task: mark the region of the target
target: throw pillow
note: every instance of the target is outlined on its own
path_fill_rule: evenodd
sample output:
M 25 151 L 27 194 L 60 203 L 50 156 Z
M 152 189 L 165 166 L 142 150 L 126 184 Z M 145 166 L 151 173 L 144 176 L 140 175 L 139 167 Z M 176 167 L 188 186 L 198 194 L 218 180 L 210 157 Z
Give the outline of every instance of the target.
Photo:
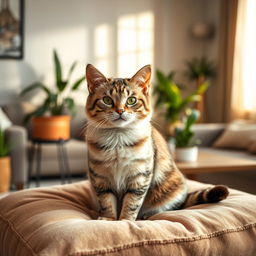
M 217 140 L 214 144 L 213 146 L 216 147 L 221 148 L 242 149 L 248 149 L 249 145 L 253 142 L 251 141 L 256 141 L 256 125 L 255 123 L 251 123 L 243 122 L 239 121 L 241 122 L 236 122 L 232 123 L 227 127 L 223 133 Z
M 12 124 L 8 117 L 7 116 L 0 107 L 0 129 L 3 130 L 4 130 L 10 127 Z

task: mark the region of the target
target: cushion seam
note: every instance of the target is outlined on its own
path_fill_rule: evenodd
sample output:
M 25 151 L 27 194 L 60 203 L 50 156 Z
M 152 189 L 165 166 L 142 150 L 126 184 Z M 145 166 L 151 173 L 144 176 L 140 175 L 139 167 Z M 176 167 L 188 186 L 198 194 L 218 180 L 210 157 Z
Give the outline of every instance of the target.
M 164 239 L 158 240 L 146 240 L 138 242 L 127 244 L 122 245 L 106 249 L 95 250 L 91 251 L 83 252 L 77 252 L 69 254 L 67 255 L 70 256 L 76 256 L 83 255 L 81 256 L 94 255 L 100 255 L 104 254 L 104 255 L 112 253 L 118 252 L 136 247 L 141 247 L 147 245 L 164 245 L 177 243 L 183 243 L 197 241 L 214 238 L 223 235 L 231 233 L 239 232 L 250 229 L 256 227 L 256 223 L 249 223 L 251 224 L 246 224 L 242 226 L 236 227 L 238 228 L 233 228 L 216 231 L 208 234 L 198 235 L 199 236 L 190 237 L 176 238 L 168 240 Z
M 23 242 L 24 247 L 30 251 L 32 255 L 37 255 L 33 250 L 32 248 L 26 239 L 17 231 L 12 222 L 4 218 L 4 217 L 0 212 L 0 218 L 5 222 L 6 222 L 9 227 L 16 235 L 19 240 Z

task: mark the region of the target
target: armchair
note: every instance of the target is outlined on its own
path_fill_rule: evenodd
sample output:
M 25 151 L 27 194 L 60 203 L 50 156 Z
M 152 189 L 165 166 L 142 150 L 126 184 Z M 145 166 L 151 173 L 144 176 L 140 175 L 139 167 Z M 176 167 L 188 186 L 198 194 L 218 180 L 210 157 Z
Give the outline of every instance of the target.
M 11 147 L 12 148 L 10 153 L 11 157 L 12 174 L 11 175 L 11 184 L 14 184 L 17 190 L 23 189 L 25 184 L 27 180 L 27 169 L 28 164 L 27 159 L 27 130 L 23 127 L 14 125 L 6 129 L 5 134 L 8 142 Z

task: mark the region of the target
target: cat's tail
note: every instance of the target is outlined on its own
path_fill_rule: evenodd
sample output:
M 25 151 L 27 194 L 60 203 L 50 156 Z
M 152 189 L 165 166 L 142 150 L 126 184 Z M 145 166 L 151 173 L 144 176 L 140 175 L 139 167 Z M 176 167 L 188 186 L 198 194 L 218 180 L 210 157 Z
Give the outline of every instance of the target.
M 223 185 L 216 185 L 216 186 L 201 190 L 190 193 L 188 195 L 184 204 L 182 208 L 186 208 L 195 205 L 200 204 L 211 203 L 215 203 L 225 199 L 228 196 L 229 192 L 227 187 Z

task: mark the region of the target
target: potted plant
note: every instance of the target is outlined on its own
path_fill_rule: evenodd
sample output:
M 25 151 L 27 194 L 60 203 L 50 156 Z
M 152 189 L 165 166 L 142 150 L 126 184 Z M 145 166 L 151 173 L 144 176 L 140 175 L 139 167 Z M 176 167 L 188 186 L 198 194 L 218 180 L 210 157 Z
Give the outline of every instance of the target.
M 193 59 L 187 61 L 186 63 L 187 69 L 185 73 L 186 73 L 186 75 L 190 81 L 194 81 L 196 82 L 196 86 L 198 87 L 207 80 L 216 76 L 216 69 L 213 62 L 209 60 L 205 57 L 204 56 L 200 58 L 191 58 Z M 200 121 L 201 123 L 203 121 L 204 105 L 204 96 L 202 96 L 201 100 L 196 102 L 196 109 L 197 109 L 201 112 Z
M 84 76 L 80 78 L 71 84 L 70 81 L 71 76 L 75 68 L 77 63 L 75 61 L 70 67 L 67 78 L 63 79 L 62 65 L 55 49 L 53 55 L 55 71 L 55 88 L 53 89 L 48 88 L 47 86 L 40 82 L 33 83 L 21 92 L 21 96 L 22 96 L 33 90 L 38 89 L 42 90 L 46 95 L 46 97 L 42 104 L 34 111 L 26 116 L 25 119 L 26 122 L 32 118 L 32 136 L 34 139 L 47 140 L 57 140 L 61 139 L 65 140 L 69 139 L 70 135 L 70 115 L 64 114 L 68 110 L 70 114 L 75 114 L 75 103 L 72 97 L 65 95 L 69 95 L 70 91 L 74 91 L 77 90 L 85 78 Z
M 198 148 L 195 143 L 192 143 L 192 139 L 194 135 L 194 133 L 192 130 L 192 126 L 198 119 L 200 115 L 198 110 L 192 109 L 193 110 L 188 110 L 185 119 L 183 127 L 177 127 L 175 130 L 175 147 L 176 145 L 175 151 L 176 159 L 177 161 L 181 161 L 192 162 L 197 160 L 198 152 Z
M 215 67 L 213 63 L 205 57 L 200 57 L 202 58 L 193 58 L 190 60 L 186 61 L 187 70 L 186 73 L 187 76 L 190 81 L 196 81 L 197 83 L 197 85 L 199 85 L 207 79 L 209 79 L 215 77 L 216 73 Z
M 4 133 L 4 132 L 0 127 L 0 193 L 8 192 L 10 184 L 11 168 L 11 163 L 10 158 L 8 155 L 10 151 L 10 146 L 7 144 L 6 139 Z
M 201 84 L 198 87 L 194 92 L 185 97 L 182 96 L 181 90 L 173 80 L 171 75 L 168 76 L 164 75 L 161 71 L 157 70 L 156 75 L 157 82 L 155 88 L 155 93 L 158 95 L 156 105 L 157 106 L 163 105 L 166 110 L 166 118 L 169 123 L 170 121 L 169 134 L 172 136 L 176 127 L 180 124 L 181 113 L 185 110 L 189 103 L 194 102 L 200 101 L 202 96 L 205 92 L 209 86 L 208 81 L 205 81 Z

